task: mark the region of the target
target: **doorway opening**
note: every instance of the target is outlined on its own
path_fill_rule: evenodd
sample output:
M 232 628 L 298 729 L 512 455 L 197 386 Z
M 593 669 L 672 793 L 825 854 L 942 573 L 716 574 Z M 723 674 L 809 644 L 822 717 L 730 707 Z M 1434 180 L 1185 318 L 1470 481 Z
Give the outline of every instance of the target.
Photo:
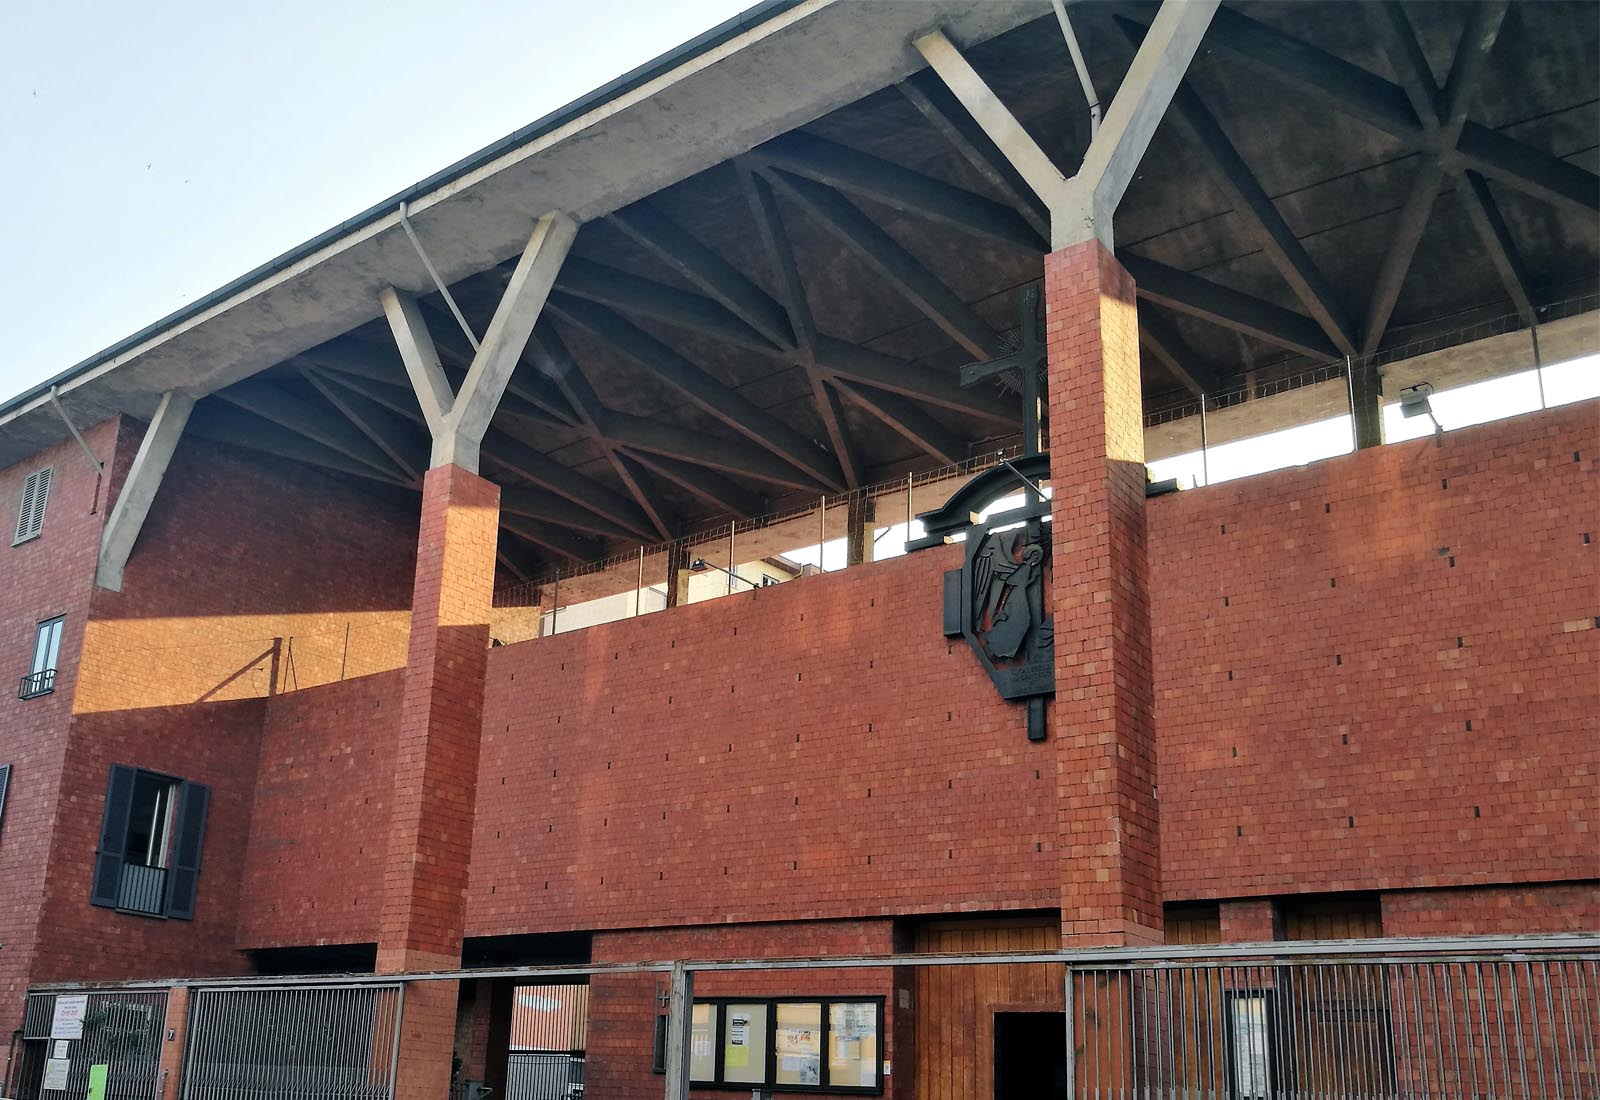
M 1065 1012 L 996 1012 L 994 1016 L 994 1099 L 1001 1100 L 1065 1100 L 1069 1095 L 1066 1071 L 1066 1021 Z

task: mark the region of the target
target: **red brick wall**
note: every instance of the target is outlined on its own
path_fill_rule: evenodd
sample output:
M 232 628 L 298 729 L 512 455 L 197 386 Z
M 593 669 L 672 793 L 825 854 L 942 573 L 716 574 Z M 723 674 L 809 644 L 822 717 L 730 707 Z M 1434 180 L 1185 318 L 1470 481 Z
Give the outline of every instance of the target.
M 619 962 L 674 958 L 705 960 L 738 958 L 826 956 L 891 953 L 894 945 L 891 921 L 825 921 L 606 933 L 593 938 L 594 962 Z M 669 986 L 665 975 L 597 976 L 591 980 L 585 1085 L 588 1092 L 614 1100 L 653 1100 L 662 1094 L 663 1078 L 651 1071 L 655 1018 Z M 880 997 L 884 998 L 884 1056 L 892 1061 L 897 1055 L 892 1043 L 895 996 L 889 968 L 842 971 L 766 971 L 698 975 L 695 980 L 695 997 Z M 694 1090 L 694 1096 L 728 1095 L 725 1091 Z M 885 1080 L 885 1096 L 894 1096 L 894 1076 Z
M 1054 908 L 1057 904 L 1054 746 L 1027 743 L 1022 710 L 1000 700 L 965 644 L 941 636 L 941 575 L 961 560 L 952 547 L 494 650 L 490 654 L 467 934 L 957 911 L 963 908 Z
M 244 700 L 195 706 L 142 709 L 77 716 L 65 768 L 33 978 L 35 982 L 212 975 L 244 972 L 244 959 L 233 950 L 242 870 L 255 783 L 262 701 Z M 91 879 L 111 764 L 135 766 L 205 784 L 211 789 L 194 921 L 164 920 L 120 913 L 90 905 Z
M 1527 887 L 1491 887 L 1392 892 L 1381 896 L 1384 936 L 1507 935 L 1543 933 L 1594 933 L 1600 929 L 1600 883 L 1589 882 Z
M 106 489 L 74 441 L 68 440 L 21 464 L 0 471 L 0 673 L 0 762 L 13 768 L 0 831 L 0 1011 L 0 1036 L 9 1036 L 20 1020 L 46 877 L 46 864 L 77 676 L 78 656 L 97 558 L 100 532 L 107 508 Z M 37 622 L 65 613 L 55 693 L 23 701 L 16 698 L 19 679 L 30 671 Z M 23 485 L 29 473 L 53 465 L 53 481 L 40 538 L 12 547 Z M 117 425 L 113 419 L 86 431 L 89 446 L 105 461 L 114 455 Z
M 189 439 L 180 445 L 126 570 L 123 592 L 91 591 L 101 513 L 51 553 L 58 569 L 69 562 L 81 577 L 76 614 L 70 609 L 62 657 L 82 660 L 81 690 L 73 692 L 71 678 L 50 702 L 62 709 L 58 753 L 64 745 L 48 885 L 31 981 L 240 972 L 246 960 L 234 950 L 266 695 L 365 667 L 397 662 L 404 651 L 416 523 L 403 508 L 296 467 Z M 207 784 L 211 791 L 195 921 L 159 921 L 90 906 L 90 878 L 111 764 L 141 767 Z M 128 421 L 112 443 L 113 424 L 102 429 L 113 486 L 120 482 L 142 435 L 142 425 Z M 63 481 L 52 498 L 45 537 L 58 517 L 83 511 Z M 71 473 L 75 452 L 64 451 L 57 473 Z M 351 650 L 343 651 L 344 624 L 353 623 Z M 63 703 L 71 700 L 70 737 Z M 0 859 L 11 848 L 0 833 Z
M 1597 753 L 1600 731 L 1600 470 L 1599 407 L 1593 402 L 1447 433 L 1440 448 L 1429 438 L 1150 501 L 1164 891 L 1169 899 L 1584 879 L 1596 876 Z
M 1166 894 L 1170 900 L 1405 888 L 1475 881 L 1534 882 L 1592 878 L 1599 631 L 1566 628 L 1594 621 L 1599 535 L 1590 405 L 1449 433 L 1442 450 L 1423 440 L 1149 502 Z M 1020 709 L 1000 702 L 965 646 L 941 638 L 939 575 L 960 561 L 954 547 L 491 651 L 467 929 L 469 935 L 1055 907 L 1056 788 L 1050 747 L 1025 742 Z M 258 839 L 320 915 L 264 914 L 248 933 L 250 946 L 371 937 L 348 880 L 308 873 L 335 831 L 352 850 L 381 839 L 384 813 L 347 812 L 383 782 L 368 772 L 279 790 L 279 824 Z M 303 697 L 295 718 L 320 753 L 383 735 L 346 717 L 399 696 L 394 684 L 376 681 Z M 329 815 L 282 816 L 301 791 L 350 791 Z M 335 704 L 341 725 L 311 728 Z M 280 889 L 269 875 L 251 889 Z
M 417 525 L 416 505 L 287 463 L 188 437 L 180 443 L 127 565 L 122 592 L 95 591 L 93 624 L 85 643 L 85 688 L 76 702 L 78 713 L 258 696 L 399 668 L 405 660 Z M 142 425 L 124 432 L 122 450 L 130 455 L 142 437 Z
M 397 671 L 275 696 L 266 706 L 249 847 L 242 892 L 250 900 L 241 913 L 236 941 L 241 948 L 377 941 L 385 844 L 383 830 L 392 789 L 394 733 L 398 720 L 402 673 Z

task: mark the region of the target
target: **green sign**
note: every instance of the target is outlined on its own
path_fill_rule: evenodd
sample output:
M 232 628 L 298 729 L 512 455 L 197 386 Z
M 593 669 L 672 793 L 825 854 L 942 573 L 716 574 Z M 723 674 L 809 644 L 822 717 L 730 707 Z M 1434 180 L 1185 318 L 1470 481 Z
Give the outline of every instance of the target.
M 106 1096 L 108 1069 L 108 1064 L 96 1064 L 89 1067 L 88 1086 L 85 1100 L 105 1100 Z

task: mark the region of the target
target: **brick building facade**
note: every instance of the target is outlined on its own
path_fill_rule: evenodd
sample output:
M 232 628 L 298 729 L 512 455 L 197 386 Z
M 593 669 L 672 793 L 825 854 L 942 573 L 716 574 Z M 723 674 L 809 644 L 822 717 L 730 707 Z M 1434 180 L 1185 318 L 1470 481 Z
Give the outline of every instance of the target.
M 1600 918 L 1593 849 L 1600 636 L 1595 624 L 1594 403 L 1470 429 L 1147 502 L 1162 903 L 1181 916 L 1209 905 L 1223 940 L 1275 939 L 1273 907 L 1325 896 L 1373 896 L 1384 935 L 1592 931 Z M 970 652 L 940 634 L 940 576 L 960 560 L 952 547 L 489 651 L 464 933 L 469 942 L 568 932 L 585 937 L 593 961 L 888 953 L 938 918 L 1074 913 L 1075 888 L 1056 879 L 1076 801 L 1053 742 L 1028 744 L 1016 708 L 995 696 Z M 251 973 L 270 950 L 377 943 L 404 673 L 397 668 L 300 686 L 266 654 L 238 679 L 236 609 L 289 637 L 396 603 L 405 575 L 371 576 L 371 594 L 314 592 L 341 539 L 353 554 L 409 553 L 401 510 L 331 506 L 316 543 L 266 528 L 234 541 L 230 555 L 191 555 L 222 498 L 284 489 L 275 472 L 199 442 L 183 446 L 124 595 L 89 594 L 96 523 L 88 512 L 92 473 L 67 452 L 46 525 L 53 583 L 13 596 L 13 636 L 58 609 L 98 640 L 101 690 L 74 689 L 64 671 L 53 695 L 3 701 L 9 723 L 55 716 L 56 756 L 15 753 L 1 851 L 18 882 L 45 867 L 34 893 L 8 893 L 9 1026 L 30 983 Z M 111 763 L 202 781 L 213 791 L 194 921 L 157 921 L 90 905 L 90 874 Z M 611 1096 L 654 1096 L 660 1077 L 641 1073 L 657 981 L 596 978 L 589 1027 L 590 1080 Z M 895 977 L 873 970 L 794 979 L 780 974 L 716 977 L 703 996 L 868 995 L 887 1001 L 887 1057 L 895 1057 Z M 178 617 L 171 647 L 115 643 L 120 623 Z M 204 675 L 233 697 L 172 704 L 173 682 Z M 303 485 L 308 500 L 339 492 L 314 474 Z M 242 584 L 272 568 L 293 570 L 276 585 Z
M 213 1060 L 229 1074 L 347 1069 L 382 1100 L 460 1096 L 468 1080 L 507 1090 L 517 975 L 546 964 L 585 984 L 582 1047 L 565 992 L 560 1057 L 583 1056 L 590 1100 L 726 1095 L 749 1087 L 918 1100 L 998 1100 L 1068 1093 L 1069 1078 L 1000 1078 L 1090 1054 L 1125 1083 L 1160 1044 L 1125 1042 L 1135 986 L 1103 980 L 1095 1003 L 1075 1002 L 1058 954 L 1294 941 L 1600 932 L 1600 438 L 1592 399 L 1540 410 L 1381 447 L 1381 390 L 1422 369 L 1409 338 L 1428 333 L 1431 378 L 1511 375 L 1503 340 L 1526 332 L 1571 356 L 1600 350 L 1593 303 L 1535 313 L 1514 263 L 1455 264 L 1422 249 L 1429 286 L 1399 295 L 1411 256 L 1389 251 L 1389 146 L 1354 140 L 1306 208 L 1350 233 L 1315 249 L 1351 301 L 1376 283 L 1361 344 L 1334 291 L 1190 88 L 1176 100 L 1235 208 L 1211 209 L 1155 126 L 1203 40 L 1267 68 L 1344 36 L 1344 16 L 1301 6 L 1266 24 L 1200 1 L 1164 5 L 1096 136 L 1066 121 L 1036 11 L 933 0 L 928 4 L 772 4 L 425 186 L 410 209 L 369 213 L 105 363 L 0 407 L 0 516 L 18 535 L 0 554 L 0 660 L 22 684 L 0 701 L 0 1032 L 12 1039 L 4 1082 L 34 1100 L 45 1086 L 67 983 L 116 983 L 118 997 L 148 996 L 144 1094 L 210 1100 L 184 1061 L 210 979 L 294 975 L 300 989 L 392 990 L 403 1013 L 356 1010 L 349 1066 L 269 1013 L 235 1029 L 278 1049 Z M 1028 522 L 1029 623 L 1054 683 L 1039 726 L 1005 698 L 950 620 L 1000 616 L 948 594 L 966 550 L 948 544 L 871 562 L 893 483 L 909 524 L 1017 441 L 1050 490 Z M 1408 134 L 1469 135 L 1423 182 L 1459 168 L 1494 248 L 1516 252 L 1479 170 L 1557 208 L 1530 238 L 1545 289 L 1591 280 L 1592 172 L 1465 116 L 1479 67 L 1469 53 L 1446 112 L 1368 72 L 1366 110 Z M 1183 492 L 1151 491 L 1145 444 L 1223 407 L 1233 437 L 1326 415 L 1331 394 L 1352 430 L 1351 454 Z M 1559 49 L 1593 14 L 1542 4 L 1518 15 L 1492 117 L 1550 118 L 1549 144 L 1594 114 L 1584 61 Z M 736 540 L 755 558 L 841 537 L 848 566 L 770 585 L 740 575 Z M 1268 1012 L 1272 1002 L 1351 1021 L 1353 1001 L 1308 1002 L 1285 975 L 1221 989 L 1218 1013 Z M 1412 9 L 1432 40 L 1493 49 L 1504 5 Z M 569 600 L 658 592 L 665 610 L 559 633 L 561 562 Z M 1110 8 L 1084 12 L 1101 65 L 1140 32 Z M 815 966 L 701 973 L 688 996 L 684 960 L 814 960 Z M 943 967 L 904 955 L 1042 952 L 1045 963 Z M 1260 238 L 1310 317 L 1261 296 Z M 961 365 L 1011 360 L 1018 388 L 960 386 Z M 1499 308 L 1506 293 L 1518 314 L 1483 340 L 1438 336 Z M 1298 1040 L 1281 1039 L 1261 1069 L 1227 1069 L 1240 1096 L 1280 1069 Z M 690 605 L 688 576 L 727 573 L 727 596 Z M 913 112 L 955 150 L 908 153 Z M 1231 129 L 1273 134 L 1275 120 L 1240 105 Z M 1359 1072 L 1411 1084 L 1379 1050 Z M 1029 72 L 1040 104 L 1007 118 Z M 708 137 L 697 145 L 666 120 L 693 115 Z M 1365 1036 L 1392 1027 L 1386 1005 L 1359 1019 Z M 1069 181 L 1053 162 L 1066 148 L 1085 165 Z

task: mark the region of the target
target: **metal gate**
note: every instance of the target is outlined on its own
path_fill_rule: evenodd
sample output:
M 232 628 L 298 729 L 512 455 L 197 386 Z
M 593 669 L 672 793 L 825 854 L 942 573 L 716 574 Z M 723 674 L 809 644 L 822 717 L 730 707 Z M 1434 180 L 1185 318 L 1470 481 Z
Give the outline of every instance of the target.
M 1072 966 L 1070 973 L 1077 1097 L 1087 1100 L 1346 1100 L 1600 1099 L 1600 958 L 1593 956 L 1495 954 L 1430 957 L 1363 956 L 1351 949 L 1348 957 L 1201 960 Z
M 302 1100 L 387 1100 L 394 1097 L 403 988 L 395 983 L 374 985 L 242 986 L 227 988 L 196 988 L 191 995 L 182 1097 L 186 1100 L 249 1100 L 271 1098 Z
M 136 990 L 104 990 L 84 994 L 81 1038 L 52 1040 L 51 1033 L 57 998 L 75 994 L 31 993 L 27 996 L 14 1090 L 18 1100 L 37 1100 L 58 1045 L 63 1049 L 66 1074 L 62 1092 L 50 1091 L 43 1095 L 65 1099 L 87 1095 L 92 1066 L 106 1066 L 106 1100 L 157 1100 L 160 1090 L 160 1053 L 167 1003 L 166 991 Z

